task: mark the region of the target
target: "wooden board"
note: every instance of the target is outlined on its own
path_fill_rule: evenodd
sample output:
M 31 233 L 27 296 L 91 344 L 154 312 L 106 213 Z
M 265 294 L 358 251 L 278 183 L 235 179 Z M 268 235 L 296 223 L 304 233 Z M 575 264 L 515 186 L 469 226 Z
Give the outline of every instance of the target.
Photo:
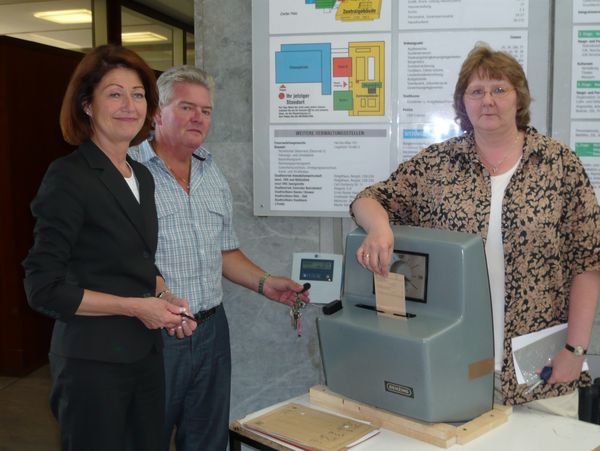
M 311 403 L 325 407 L 352 417 L 377 424 L 378 422 L 383 428 L 444 448 L 449 448 L 457 443 L 464 444 L 469 442 L 489 431 L 507 422 L 509 416 L 512 412 L 512 407 L 508 406 L 495 405 L 492 410 L 460 426 L 455 426 L 444 423 L 429 423 L 395 414 L 346 398 L 331 391 L 326 386 L 318 385 L 311 388 L 309 393 Z

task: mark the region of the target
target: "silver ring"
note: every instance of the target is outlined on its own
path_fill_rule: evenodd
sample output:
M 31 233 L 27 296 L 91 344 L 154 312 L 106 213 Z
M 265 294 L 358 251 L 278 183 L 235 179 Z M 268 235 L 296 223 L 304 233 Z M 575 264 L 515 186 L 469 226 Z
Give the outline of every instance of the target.
M 370 254 L 368 253 L 364 253 L 364 257 L 365 259 L 369 259 Z

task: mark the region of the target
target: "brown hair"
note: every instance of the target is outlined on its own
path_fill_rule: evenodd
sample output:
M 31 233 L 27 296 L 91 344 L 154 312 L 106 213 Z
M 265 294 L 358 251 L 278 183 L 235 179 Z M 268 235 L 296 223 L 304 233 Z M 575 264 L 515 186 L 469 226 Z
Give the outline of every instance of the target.
M 472 131 L 473 127 L 467 115 L 464 103 L 464 95 L 470 79 L 473 74 L 477 74 L 480 78 L 499 79 L 505 78 L 514 86 L 517 96 L 517 103 L 516 124 L 519 129 L 524 129 L 530 122 L 529 106 L 531 102 L 531 97 L 526 76 L 519 62 L 509 53 L 501 51 L 495 51 L 485 45 L 479 45 L 470 51 L 460 70 L 454 93 L 454 108 L 457 122 L 463 131 Z
M 84 57 L 75 70 L 67 87 L 60 112 L 60 124 L 64 139 L 70 144 L 79 145 L 91 137 L 92 133 L 92 125 L 90 119 L 83 110 L 84 105 L 92 101 L 94 89 L 108 72 L 118 67 L 128 68 L 136 72 L 140 78 L 144 87 L 147 106 L 146 118 L 141 129 L 131 142 L 132 145 L 138 144 L 148 137 L 158 104 L 158 94 L 154 72 L 139 55 L 133 51 L 120 46 L 112 45 L 103 45 L 93 49 Z

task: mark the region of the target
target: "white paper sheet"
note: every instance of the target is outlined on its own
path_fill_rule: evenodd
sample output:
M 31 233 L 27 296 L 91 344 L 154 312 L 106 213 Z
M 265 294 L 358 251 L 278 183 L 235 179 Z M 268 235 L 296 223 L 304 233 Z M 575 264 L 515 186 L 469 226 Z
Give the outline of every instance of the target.
M 544 364 L 542 360 L 552 358 L 556 351 L 562 348 L 566 342 L 567 323 L 550 327 L 536 332 L 512 338 L 513 361 L 515 368 L 518 384 L 529 384 L 534 382 L 536 375 L 527 370 L 523 371 L 521 367 L 529 367 L 531 362 L 523 361 L 523 356 L 519 357 L 519 350 L 539 342 L 542 347 L 534 350 L 540 362 L 535 366 L 540 369 Z M 587 361 L 584 361 L 582 370 L 589 370 Z

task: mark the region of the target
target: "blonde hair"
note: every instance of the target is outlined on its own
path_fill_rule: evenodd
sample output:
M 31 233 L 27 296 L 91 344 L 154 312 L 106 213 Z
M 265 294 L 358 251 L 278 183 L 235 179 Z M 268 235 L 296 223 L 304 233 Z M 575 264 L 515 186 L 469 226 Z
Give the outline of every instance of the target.
M 208 73 L 194 66 L 188 65 L 173 66 L 158 77 L 157 83 L 159 94 L 159 105 L 162 107 L 169 104 L 172 100 L 174 83 L 183 82 L 194 83 L 203 86 L 208 90 L 211 97 L 211 103 L 214 103 L 214 89 L 215 85 L 214 80 Z

